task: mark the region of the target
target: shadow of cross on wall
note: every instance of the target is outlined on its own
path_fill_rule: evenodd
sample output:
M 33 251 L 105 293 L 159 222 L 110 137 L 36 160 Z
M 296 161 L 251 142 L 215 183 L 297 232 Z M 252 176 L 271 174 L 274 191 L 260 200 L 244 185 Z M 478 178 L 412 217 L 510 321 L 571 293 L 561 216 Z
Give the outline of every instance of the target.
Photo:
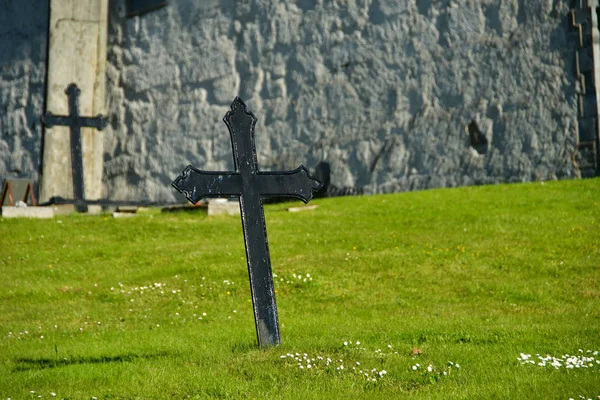
M 102 114 L 95 117 L 85 117 L 80 115 L 79 104 L 79 96 L 81 92 L 75 83 L 70 83 L 65 91 L 68 97 L 69 116 L 62 116 L 54 115 L 50 112 L 46 112 L 41 118 L 42 123 L 48 128 L 55 126 L 68 126 L 70 130 L 71 164 L 74 196 L 74 203 L 78 212 L 88 212 L 88 206 L 85 199 L 84 171 L 82 145 L 81 129 L 86 127 L 95 128 L 101 131 L 108 125 L 108 121 Z
M 235 172 L 213 172 L 203 171 L 189 165 L 172 185 L 194 204 L 206 197 L 220 197 L 239 198 L 242 223 L 257 335 L 259 347 L 275 345 L 280 343 L 278 316 L 275 299 L 262 198 L 271 196 L 284 197 L 295 197 L 307 203 L 322 184 L 310 176 L 304 165 L 290 171 L 259 172 L 254 139 L 254 131 L 257 119 L 240 98 L 236 97 L 231 105 L 231 109 L 223 119 L 229 130 L 232 143 Z

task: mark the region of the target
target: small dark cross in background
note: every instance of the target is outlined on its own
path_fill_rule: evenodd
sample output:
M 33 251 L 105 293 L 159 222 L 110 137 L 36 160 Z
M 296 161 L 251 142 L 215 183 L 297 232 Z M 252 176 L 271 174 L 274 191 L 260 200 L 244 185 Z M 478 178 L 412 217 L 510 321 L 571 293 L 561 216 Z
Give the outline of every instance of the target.
M 280 344 L 278 317 L 275 299 L 262 200 L 263 197 L 295 197 L 307 203 L 322 184 L 310 177 L 305 167 L 301 166 L 292 171 L 270 172 L 259 172 L 254 139 L 254 130 L 257 119 L 240 98 L 236 97 L 231 105 L 231 109 L 223 119 L 229 130 L 232 142 L 235 172 L 209 172 L 200 170 L 190 165 L 184 171 L 172 184 L 177 190 L 185 195 L 189 201 L 195 204 L 203 198 L 212 197 L 222 197 L 239 198 L 243 231 L 259 347 Z
M 101 115 L 94 117 L 82 117 L 79 113 L 79 104 L 78 100 L 80 92 L 75 83 L 71 83 L 64 92 L 68 95 L 69 107 L 69 116 L 55 116 L 49 112 L 43 115 L 41 119 L 44 125 L 49 128 L 56 126 L 70 126 L 71 159 L 74 197 L 75 205 L 78 212 L 88 212 L 88 207 L 85 201 L 85 192 L 83 168 L 83 159 L 81 143 L 81 127 L 92 127 L 102 131 L 107 125 L 108 121 Z

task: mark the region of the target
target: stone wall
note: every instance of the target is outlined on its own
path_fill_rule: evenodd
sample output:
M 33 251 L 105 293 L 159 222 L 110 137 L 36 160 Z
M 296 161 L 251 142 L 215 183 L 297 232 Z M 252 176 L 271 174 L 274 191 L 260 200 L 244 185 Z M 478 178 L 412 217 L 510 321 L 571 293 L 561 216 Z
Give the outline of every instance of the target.
M 176 194 L 169 184 L 189 162 L 204 170 L 225 170 L 233 167 L 229 135 L 222 119 L 235 95 L 240 95 L 259 119 L 256 142 L 261 169 L 292 169 L 302 164 L 312 169 L 323 160 L 331 166 L 331 183 L 338 187 L 362 188 L 366 194 L 449 186 L 569 178 L 579 174 L 573 160 L 576 145 L 578 117 L 575 62 L 577 43 L 569 19 L 569 0 L 336 0 L 169 0 L 168 7 L 137 17 L 125 19 L 125 0 L 110 1 L 106 103 L 111 125 L 104 133 L 104 195 L 113 199 L 173 200 Z M 48 16 L 47 1 L 37 0 L 32 14 L 32 1 L 0 0 L 0 176 L 38 176 L 42 141 L 39 119 L 43 105 Z
M 6 178 L 24 177 L 38 180 L 41 161 L 42 139 L 42 127 L 40 121 L 44 106 L 48 21 L 48 0 L 30 0 L 26 1 L 10 0 L 0 0 L 0 184 Z
M 426 0 L 397 2 L 392 0 L 285 1 L 269 0 L 171 0 L 166 8 L 134 19 L 125 19 L 122 1 L 113 3 L 109 30 L 108 79 L 109 106 L 112 128 L 106 138 L 106 186 L 110 197 L 172 199 L 173 191 L 168 184 L 189 163 L 206 170 L 232 169 L 230 138 L 221 120 L 234 96 L 240 95 L 259 119 L 256 138 L 259 164 L 262 169 L 291 169 L 302 163 L 311 169 L 323 160 L 331 165 L 331 183 L 339 187 L 359 187 L 370 193 L 464 185 L 568 178 L 577 175 L 572 159 L 576 140 L 577 110 L 574 63 L 575 40 L 570 33 L 568 0 Z

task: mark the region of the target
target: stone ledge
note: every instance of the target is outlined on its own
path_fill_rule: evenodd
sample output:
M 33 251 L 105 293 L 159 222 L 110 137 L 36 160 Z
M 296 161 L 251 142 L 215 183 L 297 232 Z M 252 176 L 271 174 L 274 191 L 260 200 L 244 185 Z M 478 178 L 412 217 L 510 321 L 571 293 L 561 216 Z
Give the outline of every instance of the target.
M 52 207 L 23 207 L 7 206 L 3 206 L 0 210 L 1 214 L 3 218 L 31 218 L 46 219 L 50 219 L 54 217 L 54 211 Z
M 208 209 L 207 214 L 208 216 L 223 215 L 240 215 L 240 210 L 239 201 L 232 201 L 225 199 L 212 199 L 208 201 Z

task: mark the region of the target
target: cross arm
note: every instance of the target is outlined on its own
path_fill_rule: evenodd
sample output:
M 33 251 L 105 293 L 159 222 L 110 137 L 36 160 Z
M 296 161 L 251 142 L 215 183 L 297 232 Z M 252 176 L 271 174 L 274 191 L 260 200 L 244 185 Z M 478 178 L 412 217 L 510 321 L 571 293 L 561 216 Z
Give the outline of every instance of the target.
M 172 184 L 175 189 L 184 194 L 189 201 L 195 204 L 203 198 L 210 197 L 236 197 L 240 196 L 242 189 L 242 180 L 240 174 L 228 172 L 206 172 L 189 165 L 176 179 Z
M 78 121 L 81 127 L 91 127 L 95 128 L 99 130 L 103 130 L 108 124 L 108 122 L 107 118 L 102 115 L 98 115 L 95 117 L 79 117 Z
M 256 176 L 256 182 L 258 186 L 258 190 L 262 196 L 276 196 L 295 197 L 307 203 L 312 199 L 313 193 L 317 191 L 321 188 L 322 184 L 310 176 L 307 169 L 303 166 L 300 166 L 294 170 L 274 173 L 265 173 L 259 172 Z
M 46 112 L 41 118 L 42 122 L 46 127 L 51 128 L 56 125 L 57 126 L 72 126 L 77 125 L 81 127 L 91 127 L 95 128 L 99 130 L 103 130 L 108 124 L 108 120 L 104 116 L 100 115 L 92 118 L 88 117 L 70 116 L 55 116 L 50 112 Z
M 71 117 L 67 116 L 56 116 L 51 113 L 52 112 L 48 112 L 44 114 L 43 114 L 41 118 L 42 123 L 48 128 L 51 128 L 56 125 L 70 125 L 71 123 Z

